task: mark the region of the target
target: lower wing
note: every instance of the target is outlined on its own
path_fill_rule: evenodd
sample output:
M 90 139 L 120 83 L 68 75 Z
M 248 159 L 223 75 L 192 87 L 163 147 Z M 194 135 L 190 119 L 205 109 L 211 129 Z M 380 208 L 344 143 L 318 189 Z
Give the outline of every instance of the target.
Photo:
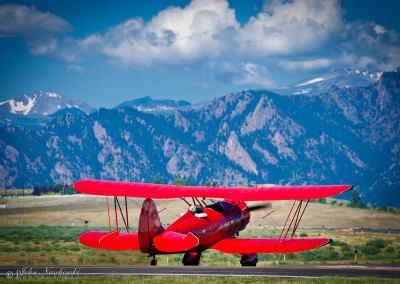
M 88 232 L 84 233 L 79 236 L 79 242 L 84 245 L 89 247 L 116 250 L 140 250 L 139 246 L 138 237 L 138 233 L 122 233 L 118 230 L 113 232 Z
M 84 233 L 79 236 L 79 242 L 84 245 L 89 247 L 116 250 L 140 250 L 138 233 L 122 233 L 118 230 L 113 232 L 88 232 Z M 200 240 L 196 236 L 189 232 L 188 234 L 182 234 L 171 231 L 167 231 L 153 238 L 153 242 L 157 250 L 161 252 L 180 252 L 188 250 L 197 246 Z
M 314 249 L 325 245 L 332 242 L 332 239 L 320 238 L 303 238 L 280 239 L 273 238 L 269 239 L 225 239 L 220 241 L 211 247 L 209 249 L 214 249 L 226 253 L 237 253 L 241 254 L 260 253 L 290 253 Z

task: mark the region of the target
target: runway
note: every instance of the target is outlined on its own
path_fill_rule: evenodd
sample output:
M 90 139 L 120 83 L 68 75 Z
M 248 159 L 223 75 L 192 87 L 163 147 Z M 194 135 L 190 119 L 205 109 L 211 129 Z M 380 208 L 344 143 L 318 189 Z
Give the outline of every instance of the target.
M 0 266 L 0 276 L 11 278 L 34 277 L 61 276 L 70 277 L 105 275 L 113 274 L 126 275 L 148 276 L 161 275 L 178 275 L 217 276 L 250 276 L 273 277 L 302 277 L 307 278 L 332 277 L 338 276 L 355 278 L 362 277 L 400 278 L 400 265 L 391 265 L 385 264 L 383 265 L 282 265 L 277 265 L 266 267 L 211 267 L 203 266 L 195 267 L 173 266 L 79 266 Z

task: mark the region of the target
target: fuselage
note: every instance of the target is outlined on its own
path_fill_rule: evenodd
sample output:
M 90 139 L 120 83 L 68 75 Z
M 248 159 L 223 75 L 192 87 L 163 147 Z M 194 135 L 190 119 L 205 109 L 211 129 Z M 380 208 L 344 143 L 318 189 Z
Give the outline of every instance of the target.
M 206 207 L 201 213 L 195 213 L 188 211 L 172 224 L 165 229 L 165 232 L 171 231 L 183 234 L 192 233 L 199 239 L 199 244 L 189 251 L 201 251 L 207 249 L 222 239 L 234 238 L 237 233 L 245 228 L 250 219 L 250 214 L 246 202 L 238 202 L 225 200 Z

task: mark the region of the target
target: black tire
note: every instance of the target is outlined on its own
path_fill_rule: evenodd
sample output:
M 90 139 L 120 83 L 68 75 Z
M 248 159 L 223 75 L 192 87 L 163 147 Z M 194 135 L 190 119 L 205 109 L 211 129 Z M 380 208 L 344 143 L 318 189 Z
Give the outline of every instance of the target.
M 155 259 L 151 261 L 151 265 L 153 266 L 156 266 L 157 264 L 157 259 L 156 261 Z

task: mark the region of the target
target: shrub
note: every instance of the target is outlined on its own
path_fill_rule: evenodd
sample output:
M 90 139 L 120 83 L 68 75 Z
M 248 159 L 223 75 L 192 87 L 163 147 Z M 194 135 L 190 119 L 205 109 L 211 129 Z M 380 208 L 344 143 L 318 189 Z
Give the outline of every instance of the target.
M 352 247 L 347 243 L 340 241 L 335 241 L 331 243 L 331 246 L 336 246 L 340 247 L 343 252 L 348 251 L 352 251 Z
M 82 264 L 83 266 L 84 258 L 83 256 L 79 256 L 78 258 L 78 262 L 81 266 Z
M 394 251 L 394 247 L 387 247 L 385 251 L 388 253 L 394 253 L 395 249 Z
M 79 251 L 82 249 L 78 246 L 80 245 L 74 244 L 73 244 L 69 246 L 68 245 L 67 250 L 74 251 Z
M 379 253 L 380 251 L 379 247 L 378 249 L 377 247 L 364 245 L 361 249 L 361 252 L 367 255 L 374 255 Z
M 57 265 L 58 264 L 58 260 L 54 257 L 56 256 L 51 256 L 51 258 L 50 259 L 53 265 Z
M 19 252 L 20 250 L 20 248 L 18 247 L 13 247 L 6 245 L 1 245 L 0 248 L 0 252 Z
M 111 256 L 110 259 L 111 262 L 115 264 L 119 264 L 118 260 L 113 256 Z
M 391 241 L 378 238 L 368 242 L 364 245 L 361 248 L 361 252 L 367 255 L 376 255 L 380 252 L 382 248 L 387 247 L 385 246 L 391 242 Z
M 388 240 L 384 240 L 380 238 L 376 239 L 375 239 L 366 243 L 366 245 L 370 246 L 374 246 L 381 249 L 382 248 L 386 247 L 387 243 L 388 244 L 392 242 Z

